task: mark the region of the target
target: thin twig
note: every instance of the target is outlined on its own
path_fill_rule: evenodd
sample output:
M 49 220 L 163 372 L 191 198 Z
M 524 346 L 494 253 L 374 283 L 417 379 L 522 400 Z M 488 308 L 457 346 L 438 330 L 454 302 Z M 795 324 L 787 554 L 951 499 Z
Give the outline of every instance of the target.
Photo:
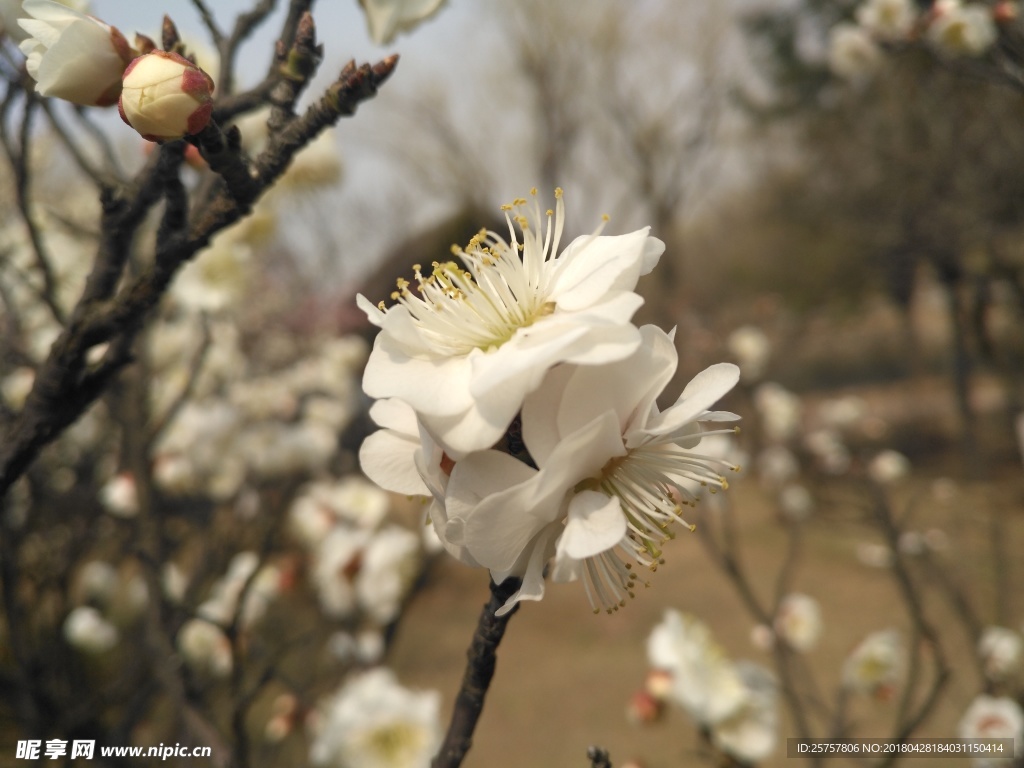
M 191 0 L 198 12 L 215 46 L 219 49 L 225 36 L 218 26 L 212 14 L 204 0 Z
M 908 680 L 893 740 L 899 742 L 905 741 L 932 712 L 951 673 L 938 632 L 926 617 L 919 592 L 911 577 L 899 548 L 900 531 L 893 518 L 890 506 L 881 488 L 873 483 L 870 487 L 873 497 L 876 520 L 886 538 L 893 555 L 892 571 L 913 625 L 915 643 L 914 654 L 919 653 L 919 645 L 925 642 L 931 652 L 934 669 L 934 677 L 924 699 L 915 711 L 910 711 L 911 688 L 917 679 Z M 880 764 L 880 768 L 887 768 L 899 756 L 895 754 Z M 911 671 L 916 678 L 918 661 L 916 660 Z

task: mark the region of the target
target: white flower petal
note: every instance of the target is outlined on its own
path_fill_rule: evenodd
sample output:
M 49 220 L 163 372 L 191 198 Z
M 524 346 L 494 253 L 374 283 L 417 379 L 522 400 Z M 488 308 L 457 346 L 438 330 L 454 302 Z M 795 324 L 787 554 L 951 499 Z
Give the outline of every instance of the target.
M 431 495 L 431 491 L 424 482 L 415 464 L 415 454 L 420 448 L 419 443 L 390 430 L 379 430 L 366 438 L 360 448 L 359 457 L 361 468 L 368 477 L 383 488 L 398 493 L 410 495 Z
M 593 491 L 583 491 L 574 495 L 569 505 L 569 512 L 564 531 L 558 543 L 558 553 L 580 560 L 596 555 L 611 548 L 621 541 L 627 530 L 627 523 L 618 499 Z
M 418 429 L 414 410 L 406 403 L 396 398 L 376 400 L 369 410 L 369 415 L 374 422 L 382 428 L 395 430 L 410 436 L 415 435 Z
M 645 246 L 648 239 L 649 227 L 625 235 L 615 236 L 582 236 L 571 242 L 558 260 L 551 291 L 551 296 L 561 309 L 570 311 L 583 309 L 597 302 L 609 291 L 621 285 L 631 291 L 645 264 Z
M 697 375 L 684 389 L 676 403 L 664 412 L 651 419 L 644 431 L 650 435 L 665 435 L 673 433 L 699 418 L 703 418 L 702 414 L 733 387 L 739 381 L 739 367 L 730 363 L 719 363 L 708 368 Z

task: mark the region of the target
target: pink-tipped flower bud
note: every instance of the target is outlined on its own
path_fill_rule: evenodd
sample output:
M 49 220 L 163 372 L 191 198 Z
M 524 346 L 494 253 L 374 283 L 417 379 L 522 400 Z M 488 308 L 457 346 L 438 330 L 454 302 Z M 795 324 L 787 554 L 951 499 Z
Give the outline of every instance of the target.
M 999 24 L 1006 24 L 1011 23 L 1019 17 L 1020 13 L 1019 3 L 1011 0 L 999 0 L 992 8 L 993 19 Z
M 639 690 L 632 695 L 627 706 L 627 719 L 630 723 L 639 725 L 652 723 L 660 719 L 664 710 L 664 702 L 654 697 L 647 690 Z
M 123 120 L 148 140 L 157 142 L 175 139 L 199 132 L 208 124 L 212 113 L 214 84 L 209 75 L 178 54 L 162 51 L 154 51 L 133 60 L 124 73 L 123 86 L 118 109 Z

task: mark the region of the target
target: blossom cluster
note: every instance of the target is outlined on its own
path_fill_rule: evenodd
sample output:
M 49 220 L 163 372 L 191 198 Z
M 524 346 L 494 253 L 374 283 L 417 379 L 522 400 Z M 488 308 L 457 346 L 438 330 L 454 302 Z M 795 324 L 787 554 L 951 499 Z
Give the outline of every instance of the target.
M 670 609 L 648 637 L 647 656 L 653 671 L 648 677 L 646 693 L 658 702 L 666 701 L 679 705 L 709 737 L 717 748 L 744 764 L 754 764 L 767 758 L 774 751 L 778 738 L 777 681 L 772 673 L 761 665 L 748 661 L 732 662 L 714 638 L 709 628 L 696 617 Z
M 865 0 L 856 9 L 854 21 L 839 23 L 830 30 L 829 63 L 834 73 L 848 79 L 859 80 L 871 75 L 882 62 L 884 47 L 923 41 L 941 56 L 948 59 L 983 56 L 993 47 L 1000 33 L 1000 27 L 1012 23 L 1019 15 L 1019 3 L 1003 0 L 993 4 L 958 0 L 935 0 L 923 12 L 913 0 Z
M 725 471 L 735 468 L 703 448 L 701 437 L 719 431 L 704 426 L 736 420 L 735 414 L 709 410 L 738 380 L 740 370 L 732 364 L 715 364 L 692 379 L 672 406 L 662 410 L 656 401 L 678 368 L 672 334 L 653 326 L 636 327 L 630 320 L 643 301 L 635 290 L 639 278 L 654 269 L 665 247 L 645 229 L 618 236 L 602 235 L 603 226 L 560 249 L 565 217 L 561 190 L 556 190 L 554 210 L 541 211 L 535 191 L 505 207 L 509 238 L 483 230 L 465 247 L 452 249 L 460 261 L 435 262 L 429 275 L 415 268 L 416 285 L 400 279 L 390 307 L 359 297 L 359 304 L 379 331 L 364 374 L 364 391 L 377 398 L 370 415 L 383 428 L 365 441 L 360 454 L 363 471 L 385 489 L 430 497 L 429 519 L 446 550 L 466 564 L 488 568 L 497 584 L 516 576 L 522 586 L 498 612 L 505 613 L 521 600 L 541 600 L 549 564 L 552 581 L 582 580 L 594 610 L 615 610 L 634 594 L 637 567 L 654 570 L 662 560 L 662 544 L 674 535 L 674 524 L 687 526 L 682 509 L 695 503 L 701 488 L 726 488 Z

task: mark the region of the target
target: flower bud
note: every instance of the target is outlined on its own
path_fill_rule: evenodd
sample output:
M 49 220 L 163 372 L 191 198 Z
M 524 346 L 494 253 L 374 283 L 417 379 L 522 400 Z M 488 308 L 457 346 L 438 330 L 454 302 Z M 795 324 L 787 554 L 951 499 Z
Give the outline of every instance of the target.
M 123 87 L 119 104 L 119 111 L 123 120 L 149 141 L 165 141 L 196 133 L 203 129 L 209 121 L 212 111 L 213 80 L 206 73 L 178 54 L 161 51 L 154 51 L 133 60 L 124 73 Z
M 30 36 L 19 45 L 26 58 L 26 69 L 37 82 L 36 89 L 41 95 L 60 98 L 84 106 L 107 106 L 116 103 L 121 87 L 121 79 L 127 65 L 137 54 L 120 31 L 95 18 L 81 13 L 51 0 L 25 0 L 24 11 L 28 17 L 19 19 L 18 24 Z

